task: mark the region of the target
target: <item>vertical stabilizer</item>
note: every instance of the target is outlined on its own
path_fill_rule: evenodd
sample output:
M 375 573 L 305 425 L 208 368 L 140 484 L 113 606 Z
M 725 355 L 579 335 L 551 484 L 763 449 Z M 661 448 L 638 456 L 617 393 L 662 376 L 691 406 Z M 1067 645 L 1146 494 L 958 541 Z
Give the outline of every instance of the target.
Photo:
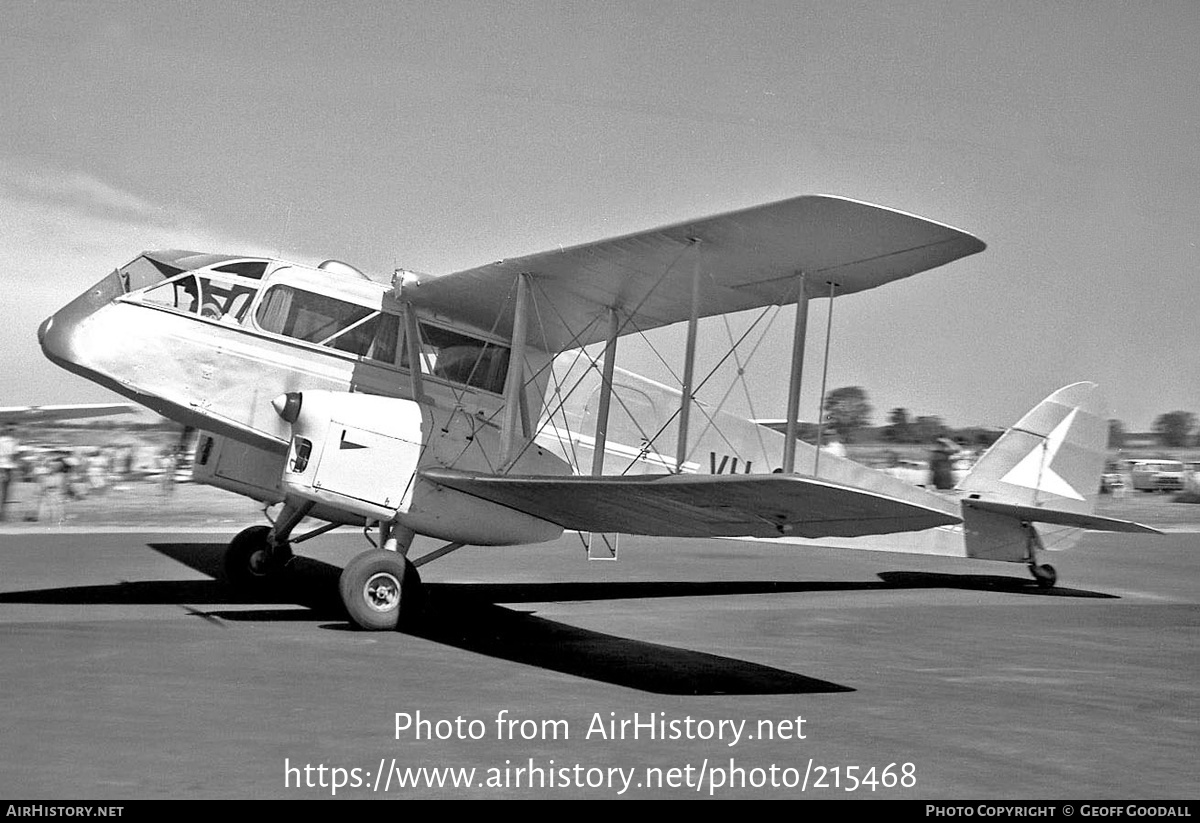
M 1043 507 L 1066 512 L 1091 513 L 1098 495 L 1099 481 L 1105 460 L 1108 430 L 1105 409 L 1093 382 L 1080 382 L 1059 389 L 1026 414 L 985 453 L 958 486 L 959 490 L 991 500 L 1022 506 Z

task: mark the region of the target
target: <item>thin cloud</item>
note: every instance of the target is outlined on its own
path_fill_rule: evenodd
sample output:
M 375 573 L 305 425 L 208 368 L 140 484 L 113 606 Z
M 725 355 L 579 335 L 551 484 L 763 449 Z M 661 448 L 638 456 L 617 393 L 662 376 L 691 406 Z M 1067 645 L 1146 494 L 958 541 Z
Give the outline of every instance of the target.
M 117 188 L 90 174 L 82 172 L 31 168 L 10 160 L 0 159 L 0 193 L 8 203 L 35 209 L 50 206 L 78 215 L 100 215 L 163 225 L 175 224 L 178 218 L 185 217 L 161 204 L 154 203 L 134 193 Z
M 46 402 L 52 398 L 65 376 L 43 358 L 35 340 L 38 323 L 92 284 L 145 249 L 182 248 L 215 252 L 270 254 L 261 244 L 231 236 L 209 226 L 193 214 L 122 189 L 86 173 L 38 169 L 0 157 L 0 283 L 0 294 L 5 295 L 6 319 L 0 326 L 0 344 L 18 366 L 0 376 L 0 395 L 13 400 Z M 96 393 L 84 393 L 85 398 L 96 398 Z
M 8 291 L 17 290 L 30 302 L 40 303 L 42 311 L 56 306 L 107 271 L 149 248 L 191 248 L 203 251 L 228 251 L 238 253 L 267 253 L 260 244 L 226 235 L 206 225 L 195 215 L 163 203 L 157 203 L 86 173 L 28 169 L 12 162 L 0 161 L 0 258 L 5 261 L 0 280 Z

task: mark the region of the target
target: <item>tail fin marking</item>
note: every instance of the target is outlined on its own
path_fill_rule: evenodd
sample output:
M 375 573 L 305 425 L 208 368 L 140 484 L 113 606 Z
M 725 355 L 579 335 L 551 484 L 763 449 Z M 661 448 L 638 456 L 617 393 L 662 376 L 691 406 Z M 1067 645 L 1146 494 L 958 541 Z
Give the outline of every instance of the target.
M 1081 501 L 1086 499 L 1054 470 L 1053 464 L 1078 413 L 1078 408 L 1074 408 L 1045 438 L 1000 479 L 1000 482 L 1032 489 L 1035 493 L 1044 492 Z
M 985 498 L 1023 506 L 1046 507 L 1082 513 L 1092 512 L 1099 489 L 1099 479 L 1104 462 L 1107 427 L 1103 406 L 1096 395 L 1094 383 L 1083 382 L 1066 386 L 1047 397 L 1004 434 L 980 459 L 959 485 L 961 491 L 978 494 Z

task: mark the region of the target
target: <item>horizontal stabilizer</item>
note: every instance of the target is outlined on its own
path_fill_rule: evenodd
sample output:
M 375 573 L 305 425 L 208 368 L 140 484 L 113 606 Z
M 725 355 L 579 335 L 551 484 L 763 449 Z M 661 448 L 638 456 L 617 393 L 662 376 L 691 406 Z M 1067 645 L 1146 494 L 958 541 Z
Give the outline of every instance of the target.
M 1131 521 L 1097 516 L 1092 514 L 1012 504 L 986 500 L 963 500 L 964 506 L 1014 517 L 1026 521 L 1068 526 L 1098 531 L 1156 534 L 1161 534 L 1160 530 Z
M 611 477 L 480 475 L 446 469 L 425 469 L 421 474 L 428 481 L 518 510 L 572 530 L 680 537 L 778 537 L 785 534 L 801 537 L 846 537 L 920 530 L 962 522 L 956 515 L 875 492 L 803 476 L 779 474 L 759 475 L 651 475 Z

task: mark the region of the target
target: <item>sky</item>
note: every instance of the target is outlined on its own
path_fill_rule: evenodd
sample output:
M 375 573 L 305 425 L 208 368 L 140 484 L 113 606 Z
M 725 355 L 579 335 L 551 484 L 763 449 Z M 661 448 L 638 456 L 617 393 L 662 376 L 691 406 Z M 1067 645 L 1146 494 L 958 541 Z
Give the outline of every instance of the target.
M 383 280 L 398 266 L 436 274 L 802 194 L 837 194 L 910 212 L 972 232 L 989 244 L 983 253 L 885 287 L 835 301 L 827 386 L 863 385 L 880 424 L 894 406 L 943 417 L 952 424 L 1008 425 L 1058 386 L 1084 379 L 1101 383 L 1113 415 L 1130 430 L 1148 430 L 1157 414 L 1179 409 L 1200 413 L 1200 248 L 1200 48 L 1200 4 L 1190 2 L 895 0 L 888 2 L 331 2 L 5 2 L 0 11 L 0 286 L 9 317 L 0 327 L 0 405 L 107 401 L 113 395 L 46 362 L 36 344 L 37 323 L 110 270 L 150 247 L 269 254 L 306 263 L 338 257 Z M 780 312 L 727 409 L 758 417 L 784 416 L 791 318 Z M 801 417 L 816 416 L 828 300 L 813 300 Z M 666 381 L 671 373 L 645 341 L 622 342 L 622 366 Z M 702 327 L 701 362 L 715 362 L 729 338 L 711 320 Z M 649 341 L 677 373 L 681 368 L 681 329 Z

